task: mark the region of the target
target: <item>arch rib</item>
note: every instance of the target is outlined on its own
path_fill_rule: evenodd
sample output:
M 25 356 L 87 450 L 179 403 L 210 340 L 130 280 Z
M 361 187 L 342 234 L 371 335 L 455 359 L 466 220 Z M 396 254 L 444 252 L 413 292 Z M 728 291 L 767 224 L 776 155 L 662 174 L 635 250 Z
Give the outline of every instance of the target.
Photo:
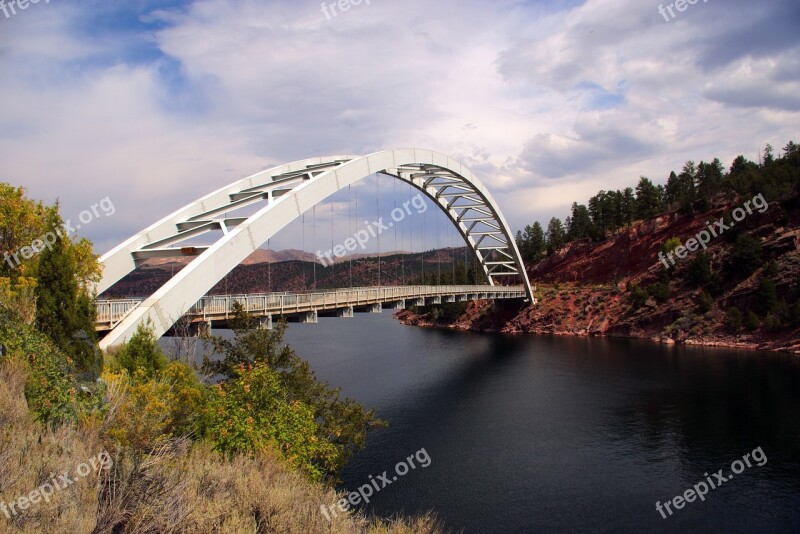
M 102 292 L 135 268 L 138 262 L 151 258 L 181 255 L 197 255 L 194 260 L 120 322 L 101 342 L 102 348 L 118 345 L 130 338 L 139 324 L 151 320 L 157 336 L 162 335 L 218 282 L 259 247 L 295 219 L 334 193 L 372 174 L 379 173 L 395 177 L 422 191 L 448 216 L 471 249 L 490 285 L 495 285 L 502 277 L 521 276 L 530 302 L 534 302 L 533 292 L 517 247 L 507 223 L 485 186 L 464 165 L 442 154 L 422 148 L 380 151 L 363 157 L 345 156 L 307 159 L 271 169 L 238 181 L 186 206 L 124 242 L 100 259 L 105 268 L 103 278 L 97 289 Z M 209 247 L 163 248 L 212 230 L 222 230 L 223 236 Z M 266 201 L 266 205 L 247 218 L 217 218 L 227 211 Z

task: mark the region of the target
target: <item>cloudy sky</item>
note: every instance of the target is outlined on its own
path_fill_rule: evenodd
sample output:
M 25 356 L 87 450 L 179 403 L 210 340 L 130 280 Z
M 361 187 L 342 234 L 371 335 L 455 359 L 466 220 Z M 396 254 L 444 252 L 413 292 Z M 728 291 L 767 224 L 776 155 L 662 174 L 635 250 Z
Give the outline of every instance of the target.
M 28 187 L 31 196 L 51 202 L 58 197 L 68 218 L 108 195 L 118 211 L 82 230 L 101 252 L 188 202 L 234 180 L 276 164 L 326 154 L 363 154 L 386 148 L 419 146 L 444 152 L 469 165 L 489 187 L 515 230 L 529 222 L 565 216 L 572 200 L 584 201 L 598 190 L 634 185 L 641 174 L 661 182 L 685 161 L 720 157 L 727 166 L 738 153 L 755 160 L 766 142 L 782 148 L 790 138 L 800 142 L 800 4 L 795 0 L 702 0 L 672 17 L 660 14 L 656 0 L 376 0 L 325 14 L 318 0 L 257 1 L 253 0 L 43 0 L 22 10 L 0 12 L 0 180 Z M 284 249 L 297 244 L 296 226 L 272 246 Z

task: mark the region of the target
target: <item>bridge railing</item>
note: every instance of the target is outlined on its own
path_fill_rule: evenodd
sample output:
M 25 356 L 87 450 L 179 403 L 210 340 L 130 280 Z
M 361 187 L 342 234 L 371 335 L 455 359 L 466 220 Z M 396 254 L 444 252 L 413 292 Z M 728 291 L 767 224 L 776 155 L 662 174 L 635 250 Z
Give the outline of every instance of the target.
M 96 306 L 96 323 L 107 324 L 112 328 L 117 324 L 144 300 L 139 298 L 137 299 L 109 300 L 101 301 L 97 301 Z
M 189 309 L 186 315 L 194 317 L 223 316 L 227 318 L 233 309 L 235 303 L 239 303 L 246 311 L 256 314 L 279 314 L 300 311 L 332 309 L 343 307 L 358 306 L 426 297 L 452 295 L 464 295 L 470 298 L 522 297 L 526 295 L 524 286 L 510 286 L 460 285 L 438 286 L 415 285 L 417 286 L 362 287 L 291 293 L 287 292 L 263 294 L 223 295 L 213 295 L 204 297 Z M 139 305 L 143 299 L 97 301 L 97 323 L 112 328 Z

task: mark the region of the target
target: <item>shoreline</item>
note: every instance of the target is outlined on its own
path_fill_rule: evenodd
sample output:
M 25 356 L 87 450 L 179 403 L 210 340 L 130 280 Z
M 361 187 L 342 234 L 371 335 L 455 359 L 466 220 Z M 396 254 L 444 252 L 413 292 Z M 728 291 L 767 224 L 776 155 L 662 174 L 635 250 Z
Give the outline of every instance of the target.
M 404 310 L 394 314 L 393 317 L 406 326 L 467 332 L 529 336 L 590 337 L 595 338 L 628 339 L 644 340 L 659 344 L 670 345 L 682 345 L 702 347 L 731 349 L 800 355 L 800 345 L 788 345 L 784 343 L 771 343 L 765 340 L 745 339 L 753 336 L 747 335 L 738 335 L 727 338 L 720 336 L 696 337 L 688 337 L 678 340 L 662 335 L 654 335 L 643 332 L 639 334 L 631 333 L 624 335 L 602 332 L 593 333 L 584 329 L 578 332 L 560 329 L 552 330 L 545 327 L 532 330 L 524 330 L 517 328 L 509 328 L 508 324 L 501 328 L 493 327 L 477 327 L 467 321 L 458 321 L 448 323 L 428 320 L 427 314 L 416 314 L 408 310 Z

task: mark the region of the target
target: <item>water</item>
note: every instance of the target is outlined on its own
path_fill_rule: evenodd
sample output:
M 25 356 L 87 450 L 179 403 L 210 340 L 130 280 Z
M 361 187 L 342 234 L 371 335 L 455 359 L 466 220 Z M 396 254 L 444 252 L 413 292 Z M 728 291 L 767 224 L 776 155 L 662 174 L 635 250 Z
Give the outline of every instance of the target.
M 370 434 L 367 447 L 345 468 L 342 489 L 353 490 L 386 471 L 393 476 L 395 464 L 424 447 L 433 462 L 427 468 L 418 467 L 375 494 L 366 511 L 386 516 L 435 510 L 448 527 L 470 533 L 591 532 L 800 532 L 800 359 L 793 356 L 728 350 L 662 346 L 643 341 L 487 335 L 403 327 L 387 313 L 346 319 L 322 319 L 318 325 L 290 325 L 286 340 L 311 363 L 319 376 L 379 413 L 392 427 Z M 762 466 L 754 465 L 721 486 L 663 519 L 654 504 L 672 499 L 720 469 L 727 478 L 732 462 L 760 446 L 768 461 Z

